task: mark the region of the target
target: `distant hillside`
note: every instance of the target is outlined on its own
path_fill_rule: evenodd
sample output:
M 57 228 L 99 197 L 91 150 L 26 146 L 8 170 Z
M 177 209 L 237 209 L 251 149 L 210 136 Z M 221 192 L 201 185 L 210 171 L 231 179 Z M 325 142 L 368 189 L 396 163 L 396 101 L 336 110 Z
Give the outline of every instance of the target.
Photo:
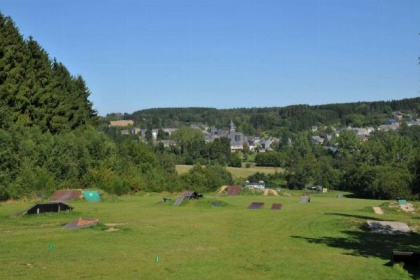
M 97 114 L 88 98 L 90 94 L 85 82 L 81 76 L 72 76 L 62 63 L 50 59 L 46 51 L 31 37 L 24 39 L 10 17 L 5 16 L 0 13 L 0 128 L 7 128 L 12 124 L 27 126 L 36 126 L 45 131 L 56 133 L 67 130 L 72 130 L 78 127 L 97 123 L 98 119 Z
M 284 107 L 249 108 L 224 109 L 206 108 L 156 108 L 137 111 L 132 114 L 126 114 L 125 118 L 134 120 L 139 125 L 150 128 L 173 127 L 177 127 L 187 125 L 194 123 L 201 123 L 222 128 L 227 128 L 232 119 L 239 130 L 249 135 L 255 135 L 265 131 L 278 136 L 285 131 L 294 132 L 310 129 L 312 125 L 325 126 L 374 126 L 381 125 L 387 119 L 392 118 L 392 112 L 396 111 L 400 111 L 408 114 L 415 118 L 420 110 L 420 97 L 417 98 L 387 101 L 361 102 L 337 104 L 330 104 L 313 106 L 305 105 L 296 105 Z

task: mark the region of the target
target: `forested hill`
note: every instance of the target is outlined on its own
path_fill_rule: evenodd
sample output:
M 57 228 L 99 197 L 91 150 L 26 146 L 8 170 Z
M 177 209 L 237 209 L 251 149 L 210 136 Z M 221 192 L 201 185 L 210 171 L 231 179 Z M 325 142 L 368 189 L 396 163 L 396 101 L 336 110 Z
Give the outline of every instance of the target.
M 38 126 L 43 132 L 48 131 L 54 134 L 63 131 L 73 130 L 78 127 L 97 123 L 98 119 L 97 114 L 88 98 L 90 94 L 85 82 L 81 76 L 73 77 L 62 63 L 50 59 L 46 51 L 31 37 L 24 39 L 12 19 L 0 13 L 0 128 L 7 129 L 12 124 L 23 126 Z
M 223 109 L 207 108 L 156 108 L 137 111 L 132 114 L 126 114 L 125 118 L 134 120 L 143 125 L 154 128 L 167 127 L 176 127 L 187 124 L 196 123 L 204 123 L 211 126 L 214 125 L 221 128 L 226 128 L 232 119 L 238 127 L 238 130 L 249 135 L 254 135 L 265 131 L 275 135 L 280 133 L 284 130 L 295 132 L 309 129 L 312 125 L 331 125 L 335 126 L 346 125 L 356 127 L 381 125 L 387 119 L 392 118 L 392 111 L 400 111 L 411 114 L 417 114 L 420 110 L 420 97 L 416 98 L 387 101 L 365 102 L 319 105 L 315 106 L 303 105 L 296 105 L 284 107 L 250 108 Z

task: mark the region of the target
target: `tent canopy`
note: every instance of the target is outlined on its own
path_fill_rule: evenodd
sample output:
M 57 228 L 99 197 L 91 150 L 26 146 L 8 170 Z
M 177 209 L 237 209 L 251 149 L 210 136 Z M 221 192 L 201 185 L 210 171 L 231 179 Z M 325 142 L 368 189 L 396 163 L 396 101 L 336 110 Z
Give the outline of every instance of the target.
M 100 202 L 101 200 L 100 196 L 98 192 L 99 191 L 94 190 L 90 190 L 88 191 L 83 191 L 83 195 L 86 200 L 90 202 Z

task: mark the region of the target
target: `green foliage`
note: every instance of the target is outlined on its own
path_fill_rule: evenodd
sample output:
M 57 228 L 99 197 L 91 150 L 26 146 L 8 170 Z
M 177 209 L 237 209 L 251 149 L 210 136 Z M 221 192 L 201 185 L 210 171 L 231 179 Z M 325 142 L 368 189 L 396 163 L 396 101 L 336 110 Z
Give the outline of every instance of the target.
M 132 141 L 125 141 L 118 145 L 105 135 L 92 128 L 79 129 L 69 132 L 54 135 L 48 132 L 44 133 L 37 127 L 16 127 L 13 133 L 0 129 L 0 183 L 0 199 L 19 198 L 25 196 L 31 196 L 38 193 L 47 194 L 61 188 L 98 188 L 117 195 L 140 191 L 177 190 L 174 159 L 167 155 L 163 154 L 158 157 L 150 146 Z
M 236 152 L 231 154 L 231 160 L 229 165 L 232 167 L 241 167 L 242 165 L 242 161 L 240 156 L 239 153 Z
M 284 156 L 284 154 L 276 152 L 272 152 L 262 153 L 258 153 L 255 158 L 255 164 L 258 166 L 263 166 L 280 167 L 284 167 L 287 159 Z
M 363 166 L 350 168 L 343 174 L 343 178 L 341 184 L 344 189 L 352 191 L 358 196 L 367 198 L 386 199 L 395 199 L 398 197 L 411 197 L 410 183 L 412 179 L 412 175 L 406 169 L 389 166 L 375 166 L 361 165 Z
M 179 150 L 180 155 L 190 159 L 185 162 L 190 161 L 189 162 L 200 157 L 200 154 L 204 146 L 205 141 L 204 140 L 204 134 L 199 130 L 187 127 L 182 127 L 176 131 L 171 135 L 171 139 L 175 141 L 177 146 Z
M 217 163 L 221 165 L 228 165 L 232 164 L 232 157 L 235 157 L 236 163 L 236 167 L 238 166 L 237 163 L 237 158 L 232 154 L 231 156 L 230 145 L 230 139 L 226 137 L 221 137 L 223 138 L 219 138 L 215 139 L 211 142 L 205 144 L 204 148 L 201 153 L 201 155 L 202 153 L 206 159 L 207 157 L 209 161 Z
M 287 183 L 287 187 L 291 189 L 302 189 L 310 183 L 314 183 L 314 179 L 316 175 L 320 172 L 319 167 L 316 160 L 314 154 L 310 153 L 301 158 L 298 158 L 294 161 L 286 174 Z
M 185 189 L 192 190 L 200 192 L 209 192 L 216 191 L 220 187 L 224 185 L 231 185 L 233 182 L 232 175 L 223 167 L 219 165 L 209 165 L 205 167 L 199 165 L 195 165 L 187 174 L 180 175 L 180 180 Z
M 159 108 L 142 110 L 132 113 L 129 117 L 141 123 L 145 121 L 152 123 L 152 119 L 159 119 L 159 125 L 166 127 L 180 127 L 196 123 L 206 124 L 210 126 L 216 125 L 225 130 L 232 119 L 237 124 L 238 130 L 242 132 L 246 135 L 253 135 L 258 136 L 262 133 L 273 136 L 280 137 L 285 133 L 295 133 L 305 131 L 311 128 L 312 125 L 325 126 L 345 126 L 349 125 L 354 126 L 377 126 L 382 124 L 386 119 L 391 117 L 392 111 L 401 110 L 416 112 L 420 104 L 420 98 L 407 99 L 388 101 L 362 102 L 339 104 L 331 104 L 315 106 L 301 105 L 296 105 L 284 107 L 250 108 L 242 108 L 218 110 L 214 108 Z
M 285 177 L 283 173 L 280 173 L 276 172 L 272 174 L 268 174 L 260 172 L 257 172 L 253 174 L 249 176 L 248 176 L 247 180 L 250 182 L 255 182 L 264 181 L 267 188 L 272 188 L 274 189 L 280 186 L 280 185 L 284 185 Z
M 88 99 L 90 92 L 81 76 L 72 77 L 64 65 L 55 61 L 51 61 L 46 51 L 31 37 L 27 40 L 23 39 L 11 18 L 3 16 L 0 12 L 0 112 L 7 110 L 9 117 L 0 122 L 0 128 L 7 128 L 13 123 L 23 126 L 37 126 L 43 131 L 49 131 L 54 134 L 88 125 L 96 125 L 98 120 L 96 111 L 92 109 L 92 104 Z

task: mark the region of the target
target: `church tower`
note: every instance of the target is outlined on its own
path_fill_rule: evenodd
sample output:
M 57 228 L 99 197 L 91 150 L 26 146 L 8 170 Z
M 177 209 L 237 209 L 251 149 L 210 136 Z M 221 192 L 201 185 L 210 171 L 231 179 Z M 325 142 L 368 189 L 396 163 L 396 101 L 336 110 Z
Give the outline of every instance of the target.
M 229 134 L 233 134 L 237 131 L 235 131 L 235 127 L 233 121 L 231 120 L 229 131 Z

